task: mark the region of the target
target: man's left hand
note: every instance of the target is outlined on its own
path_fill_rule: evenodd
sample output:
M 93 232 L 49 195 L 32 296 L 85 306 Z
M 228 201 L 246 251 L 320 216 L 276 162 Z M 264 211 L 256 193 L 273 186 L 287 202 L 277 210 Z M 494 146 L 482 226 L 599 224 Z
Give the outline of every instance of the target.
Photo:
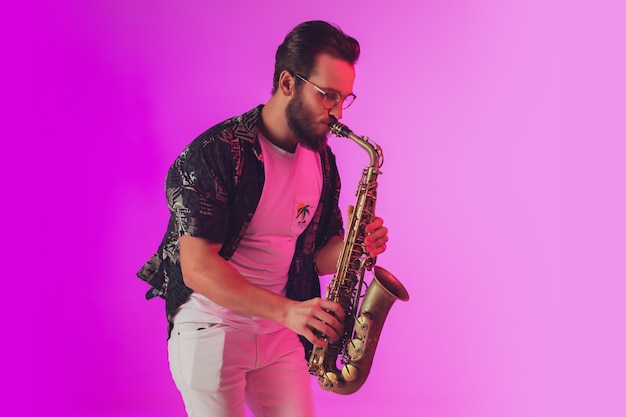
M 383 218 L 376 217 L 373 221 L 368 224 L 365 229 L 366 235 L 364 241 L 365 248 L 369 255 L 373 258 L 382 253 L 386 250 L 386 244 L 389 240 L 388 235 L 388 229 L 383 226 Z

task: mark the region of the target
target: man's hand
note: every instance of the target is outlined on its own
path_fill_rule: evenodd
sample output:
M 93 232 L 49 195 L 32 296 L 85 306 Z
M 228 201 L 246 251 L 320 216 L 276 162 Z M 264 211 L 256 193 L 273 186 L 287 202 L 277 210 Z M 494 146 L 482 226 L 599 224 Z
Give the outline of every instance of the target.
M 388 229 L 383 226 L 383 219 L 379 217 L 375 217 L 365 228 L 366 235 L 364 239 L 365 249 L 372 258 L 374 258 L 386 250 L 386 244 L 389 240 L 388 235 Z M 348 217 L 350 220 L 354 210 L 354 206 L 348 206 Z
M 293 300 L 287 311 L 287 316 L 283 324 L 294 332 L 303 336 L 317 347 L 326 347 L 327 342 L 319 338 L 314 330 L 315 330 L 326 336 L 332 342 L 338 341 L 343 332 L 343 328 L 344 312 L 340 305 L 331 301 L 319 298 L 316 298 L 300 302 Z
M 366 226 L 365 230 L 367 234 L 364 240 L 365 248 L 369 255 L 373 258 L 382 253 L 386 250 L 386 244 L 389 239 L 387 234 L 389 230 L 383 226 L 383 218 L 376 217 L 373 221 Z

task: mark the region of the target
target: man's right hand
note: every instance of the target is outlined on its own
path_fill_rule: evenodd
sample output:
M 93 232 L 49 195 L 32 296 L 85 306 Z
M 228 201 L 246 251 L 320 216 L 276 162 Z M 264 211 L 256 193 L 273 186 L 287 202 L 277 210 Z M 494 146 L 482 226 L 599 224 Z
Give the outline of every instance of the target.
M 294 332 L 303 336 L 317 347 L 326 347 L 328 342 L 318 337 L 318 332 L 326 336 L 330 342 L 334 342 L 338 340 L 343 333 L 343 322 L 345 314 L 341 306 L 337 303 L 319 298 L 316 298 L 300 302 L 294 301 L 288 306 L 285 320 L 283 324 Z

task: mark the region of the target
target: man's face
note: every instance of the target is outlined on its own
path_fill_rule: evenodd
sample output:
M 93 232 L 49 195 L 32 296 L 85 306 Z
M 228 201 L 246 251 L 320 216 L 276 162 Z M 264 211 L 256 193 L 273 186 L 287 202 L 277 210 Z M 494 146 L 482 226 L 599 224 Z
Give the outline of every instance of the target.
M 318 152 L 325 148 L 327 140 L 328 125 L 325 127 L 319 122 L 315 112 L 307 108 L 303 98 L 302 86 L 294 91 L 294 96 L 285 109 L 285 114 L 287 121 L 289 127 L 302 146 L 311 150 Z
M 338 120 L 342 117 L 341 103 L 329 109 L 323 105 L 324 96 L 311 86 L 303 82 L 296 89 L 292 98 L 286 107 L 285 114 L 289 128 L 302 146 L 315 151 L 321 151 L 325 146 L 327 141 L 328 125 L 334 117 Z M 351 64 L 328 55 L 324 54 L 317 57 L 315 66 L 309 78 L 310 81 L 325 91 L 338 93 L 343 97 L 351 94 L 355 76 L 354 68 Z

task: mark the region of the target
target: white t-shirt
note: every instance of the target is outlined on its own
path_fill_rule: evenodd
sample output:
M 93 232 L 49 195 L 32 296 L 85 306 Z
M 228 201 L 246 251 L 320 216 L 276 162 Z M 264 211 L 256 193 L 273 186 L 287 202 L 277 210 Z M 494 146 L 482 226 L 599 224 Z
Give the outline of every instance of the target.
M 275 293 L 284 295 L 290 266 L 295 250 L 297 238 L 306 228 L 314 214 L 320 199 L 322 187 L 322 172 L 319 154 L 298 145 L 294 153 L 290 153 L 274 145 L 259 133 L 259 138 L 264 163 L 265 181 L 258 207 L 242 240 L 229 262 L 236 269 L 251 283 Z M 190 322 L 199 322 L 222 323 L 255 333 L 270 333 L 282 327 L 279 323 L 239 314 L 220 306 L 198 293 L 193 293 L 188 301 L 181 306 L 174 319 L 175 323 Z

